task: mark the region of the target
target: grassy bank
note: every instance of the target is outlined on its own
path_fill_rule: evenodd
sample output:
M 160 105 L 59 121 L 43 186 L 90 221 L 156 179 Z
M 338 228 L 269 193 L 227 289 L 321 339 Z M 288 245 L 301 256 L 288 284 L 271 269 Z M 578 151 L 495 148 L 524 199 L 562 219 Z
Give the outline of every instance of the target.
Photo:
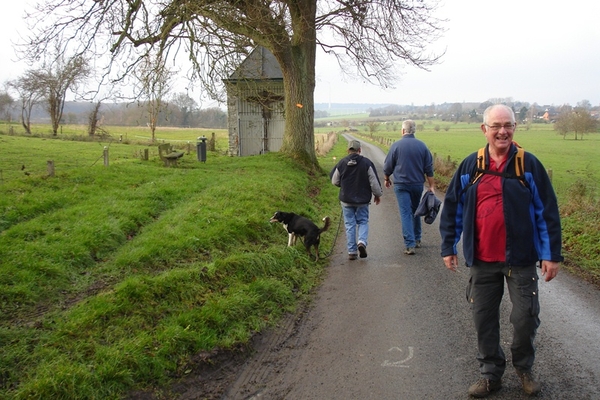
M 277 153 L 259 157 L 232 158 L 209 152 L 207 163 L 198 163 L 193 154 L 182 157 L 179 168 L 166 168 L 155 154 L 147 162 L 138 157 L 144 145 L 111 144 L 109 168 L 96 160 L 102 155 L 102 144 L 0 135 L 2 181 L 0 190 L 0 398 L 117 398 L 131 391 L 165 387 L 168 381 L 191 370 L 194 356 L 201 351 L 226 348 L 248 341 L 252 333 L 264 329 L 297 304 L 318 282 L 327 259 L 314 264 L 301 247 L 287 248 L 287 235 L 281 226 L 267 222 L 275 210 L 299 210 L 316 221 L 329 214 L 336 228 L 340 211 L 335 189 L 322 171 L 307 171 Z M 45 162 L 51 158 L 56 163 L 56 177 L 46 177 Z M 334 234 L 323 235 L 322 253 L 331 250 Z M 329 169 L 333 161 L 323 159 L 323 166 Z
M 258 157 L 233 158 L 225 156 L 223 151 L 209 152 L 206 164 L 197 161 L 194 153 L 184 155 L 177 168 L 165 168 L 156 149 L 144 140 L 85 142 L 38 137 L 0 136 L 0 377 L 0 398 L 14 399 L 31 398 L 44 399 L 119 398 L 135 390 L 151 391 L 167 387 L 169 382 L 194 370 L 195 355 L 212 349 L 231 348 L 247 342 L 252 334 L 274 323 L 284 313 L 291 310 L 319 283 L 327 258 L 315 263 L 307 257 L 302 246 L 287 248 L 287 235 L 281 226 L 267 222 L 275 210 L 299 210 L 316 222 L 326 215 L 333 217 L 332 232 L 322 236 L 321 251 L 326 254 L 332 247 L 340 215 L 336 188 L 329 183 L 326 173 L 345 152 L 345 140 L 341 140 L 329 155 L 320 159 L 323 171 L 307 171 L 276 152 Z M 599 276 L 598 205 L 590 185 L 566 186 L 570 201 L 561 200 L 568 264 L 589 277 Z M 454 149 L 458 137 L 476 137 L 476 143 L 463 141 L 459 151 L 473 151 L 482 141 L 474 132 L 457 132 L 437 143 L 422 136 L 443 159 Z M 574 161 L 589 165 L 591 177 L 598 173 L 588 159 L 598 151 L 580 153 Z M 46 161 L 54 160 L 56 176 L 48 178 Z M 560 153 L 569 155 L 575 143 L 565 141 Z M 538 139 L 522 145 L 537 154 Z M 109 146 L 109 167 L 103 165 L 104 146 Z M 149 160 L 142 160 L 143 150 L 149 150 Z

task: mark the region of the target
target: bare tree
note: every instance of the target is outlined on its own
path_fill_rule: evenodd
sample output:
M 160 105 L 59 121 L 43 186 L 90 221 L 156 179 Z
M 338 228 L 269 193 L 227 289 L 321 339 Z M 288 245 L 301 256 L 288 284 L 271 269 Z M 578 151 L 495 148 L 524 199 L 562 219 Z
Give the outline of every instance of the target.
M 44 97 L 44 93 L 40 87 L 36 72 L 32 70 L 28 70 L 19 78 L 13 81 L 9 82 L 9 86 L 13 88 L 18 93 L 21 111 L 21 124 L 27 133 L 31 135 L 31 119 L 33 108 L 41 102 Z
M 575 135 L 575 140 L 578 140 L 578 136 L 580 136 L 582 140 L 585 133 L 593 132 L 597 130 L 598 126 L 598 122 L 593 118 L 588 110 L 579 106 L 574 108 L 568 107 L 563 107 L 561 112 L 557 118 L 553 128 L 565 138 L 569 132 L 573 132 Z
M 227 78 L 245 55 L 258 44 L 267 48 L 277 59 L 283 74 L 286 124 L 282 152 L 310 165 L 317 165 L 313 131 L 316 46 L 337 59 L 342 71 L 386 87 L 393 86 L 399 62 L 425 69 L 438 62 L 440 55 L 427 53 L 426 46 L 439 37 L 441 21 L 433 17 L 437 4 L 437 0 L 247 0 L 243 1 L 225 0 L 204 1 L 196 0 L 169 0 L 162 2 L 151 0 L 122 0 L 80 1 L 46 0 L 38 5 L 37 12 L 28 18 L 33 31 L 27 43 L 29 55 L 40 54 L 55 38 L 68 37 L 71 45 L 79 54 L 110 51 L 112 67 L 126 65 L 123 71 L 106 70 L 124 79 L 143 57 L 143 53 L 157 49 L 163 58 L 177 60 L 179 50 L 183 49 L 193 65 L 189 78 L 198 79 L 211 97 L 222 100 L 222 79 Z M 114 63 L 120 57 L 129 57 L 130 63 Z
M 14 99 L 13 98 L 8 91 L 2 91 L 0 94 L 0 117 L 8 122 L 12 121 L 11 120 L 11 109 L 14 103 Z
M 570 119 L 572 112 L 571 107 L 562 107 L 561 110 L 554 123 L 554 130 L 563 136 L 564 140 L 571 129 L 570 126 Z
M 461 120 L 463 112 L 463 108 L 461 103 L 453 103 L 450 107 L 449 112 L 451 115 L 451 119 L 456 122 L 458 122 Z
M 575 134 L 575 140 L 577 140 L 578 133 L 583 141 L 584 134 L 596 131 L 598 126 L 598 122 L 592 117 L 589 111 L 585 108 L 579 106 L 574 108 L 573 113 L 571 116 L 571 125 L 572 129 Z
M 102 103 L 101 101 L 97 101 L 88 115 L 88 136 L 94 136 L 99 129 L 100 122 L 100 118 L 99 114 Z
M 370 134 L 371 139 L 377 130 L 379 128 L 380 124 L 378 121 L 369 121 L 367 124 Z
M 53 133 L 56 137 L 63 114 L 67 91 L 76 89 L 79 84 L 87 78 L 90 72 L 87 61 L 82 56 L 75 56 L 66 60 L 63 56 L 58 56 L 53 62 L 46 64 L 40 69 L 32 72 L 35 74 L 39 86 L 39 90 L 43 92 L 46 110 L 50 116 Z
M 134 74 L 137 79 L 137 84 L 139 91 L 139 96 L 144 100 L 148 115 L 148 126 L 151 131 L 151 141 L 155 142 L 155 133 L 159 117 L 161 112 L 167 110 L 167 105 L 166 98 L 171 89 L 173 72 L 166 68 L 164 61 L 159 55 L 146 54 L 139 69 Z
M 177 118 L 178 125 L 183 126 L 190 126 L 192 121 L 191 122 L 191 117 L 193 112 L 198 109 L 198 103 L 187 94 L 185 93 L 178 93 L 173 96 L 171 103 L 175 108 L 174 113 L 176 113 L 178 117 Z

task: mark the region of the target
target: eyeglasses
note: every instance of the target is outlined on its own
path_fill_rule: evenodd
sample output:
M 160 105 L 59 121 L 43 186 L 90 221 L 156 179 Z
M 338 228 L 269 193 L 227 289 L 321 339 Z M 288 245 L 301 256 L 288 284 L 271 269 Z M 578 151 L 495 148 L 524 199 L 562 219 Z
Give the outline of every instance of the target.
M 508 124 L 500 125 L 492 125 L 484 124 L 493 132 L 497 132 L 501 130 L 503 128 L 507 131 L 511 131 L 515 129 L 516 125 L 517 124 L 511 123 L 506 123 Z

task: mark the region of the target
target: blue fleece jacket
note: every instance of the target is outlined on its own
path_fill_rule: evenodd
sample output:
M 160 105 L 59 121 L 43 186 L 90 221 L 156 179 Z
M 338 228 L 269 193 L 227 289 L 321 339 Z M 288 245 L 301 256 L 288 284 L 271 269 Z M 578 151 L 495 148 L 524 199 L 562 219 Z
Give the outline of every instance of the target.
M 515 266 L 531 265 L 540 260 L 563 261 L 561 253 L 561 225 L 557 200 L 549 178 L 545 169 L 541 163 L 532 153 L 524 152 L 526 186 L 518 179 L 502 177 L 502 194 L 506 232 L 506 261 L 508 265 Z M 451 181 L 444 200 L 440 220 L 440 232 L 442 237 L 441 252 L 442 257 L 457 254 L 457 246 L 462 234 L 463 251 L 467 267 L 473 265 L 475 244 L 476 195 L 478 182 L 469 186 L 471 176 L 476 173 L 477 151 L 463 160 Z M 515 165 L 513 161 L 518 149 L 513 145 L 504 171 L 515 175 Z
M 390 148 L 384 162 L 383 171 L 386 176 L 392 176 L 392 182 L 395 184 L 421 184 L 425 182 L 425 176 L 433 177 L 434 173 L 433 164 L 433 158 L 425 143 L 415 138 L 415 134 L 405 134 L 401 139 L 393 143 Z

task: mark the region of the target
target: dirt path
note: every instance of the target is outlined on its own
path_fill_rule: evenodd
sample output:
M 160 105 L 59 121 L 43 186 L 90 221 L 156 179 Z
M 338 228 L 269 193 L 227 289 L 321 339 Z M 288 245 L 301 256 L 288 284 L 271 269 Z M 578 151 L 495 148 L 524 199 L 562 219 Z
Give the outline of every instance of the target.
M 214 370 L 195 375 L 180 385 L 178 399 L 371 399 L 465 399 L 468 386 L 478 378 L 475 339 L 469 308 L 464 298 L 464 289 L 469 277 L 466 267 L 455 273 L 445 270 L 439 256 L 439 236 L 437 224 L 424 225 L 423 247 L 413 256 L 404 256 L 397 205 L 393 191 L 387 189 L 379 206 L 371 206 L 371 226 L 367 259 L 347 260 L 342 229 L 323 283 L 316 293 L 313 303 L 282 321 L 278 327 L 255 337 L 253 345 L 254 355 L 245 361 L 243 352 L 234 352 Z M 600 399 L 600 345 L 600 291 L 562 272 L 552 283 L 541 283 L 542 321 L 537 340 L 538 348 L 536 370 L 543 383 L 543 391 L 537 398 L 550 399 Z M 509 300 L 503 301 L 502 342 L 509 359 L 503 387 L 492 399 L 525 399 L 510 363 L 511 328 L 508 322 Z M 374 147 L 364 146 L 363 152 L 381 168 L 383 153 Z

